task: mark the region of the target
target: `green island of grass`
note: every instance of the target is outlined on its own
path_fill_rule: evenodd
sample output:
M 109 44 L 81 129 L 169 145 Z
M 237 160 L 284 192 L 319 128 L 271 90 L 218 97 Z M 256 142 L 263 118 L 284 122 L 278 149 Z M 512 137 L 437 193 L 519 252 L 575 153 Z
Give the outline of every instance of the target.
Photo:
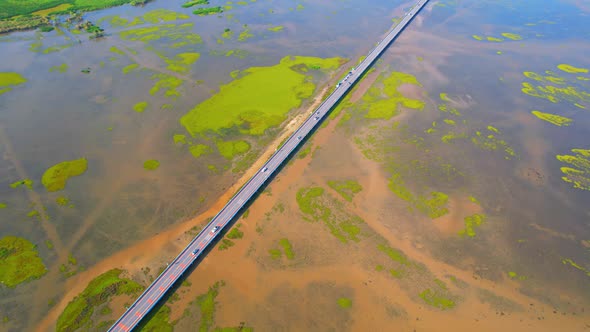
M 11 72 L 0 72 L 0 95 L 12 90 L 13 87 L 16 86 L 23 84 L 27 81 L 23 76 L 17 73 Z
M 51 167 L 45 171 L 42 177 L 42 183 L 49 192 L 58 191 L 64 189 L 67 182 L 69 178 L 76 176 L 82 175 L 87 169 L 87 162 L 86 158 L 82 158 L 77 160 L 65 161 L 57 164 Z
M 267 67 L 254 67 L 240 72 L 240 77 L 227 84 L 220 87 L 220 91 L 210 98 L 199 104 L 181 118 L 180 122 L 192 136 L 202 135 L 208 132 L 214 132 L 220 134 L 225 130 L 236 127 L 241 134 L 255 135 L 262 135 L 268 128 L 279 125 L 286 119 L 286 115 L 291 109 L 299 107 L 303 99 L 310 97 L 316 88 L 308 74 L 312 65 L 317 65 L 324 70 L 333 70 L 339 67 L 344 59 L 338 58 L 325 59 L 310 57 L 288 57 L 282 59 L 278 65 Z
M 156 170 L 160 165 L 159 161 L 157 160 L 151 159 L 153 160 L 149 160 L 145 161 L 143 165 L 144 169 L 149 170 Z
M 353 180 L 345 180 L 341 181 L 328 181 L 328 186 L 329 186 L 336 191 L 345 199 L 350 202 L 351 202 L 355 194 L 359 193 L 362 189 L 362 186 L 357 182 Z
M 143 286 L 132 280 L 120 277 L 122 270 L 118 269 L 114 269 L 104 273 L 92 280 L 84 290 L 69 303 L 57 319 L 56 330 L 67 332 L 81 329 L 86 330 L 90 330 L 93 324 L 91 318 L 96 307 L 108 302 L 113 296 L 127 294 L 135 294 L 143 289 Z
M 38 254 L 36 246 L 26 239 L 12 236 L 5 236 L 0 241 L 0 282 L 8 287 L 14 287 L 21 283 L 34 279 L 39 278 L 45 274 L 47 270 Z

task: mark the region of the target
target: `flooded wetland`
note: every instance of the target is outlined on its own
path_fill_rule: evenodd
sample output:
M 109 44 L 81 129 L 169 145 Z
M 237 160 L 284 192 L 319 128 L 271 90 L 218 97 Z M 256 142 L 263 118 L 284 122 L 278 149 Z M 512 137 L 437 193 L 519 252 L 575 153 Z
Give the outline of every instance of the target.
M 431 1 L 353 88 L 288 163 L 167 299 L 137 329 L 143 331 L 468 331 L 590 331 L 590 55 L 590 8 L 581 1 L 551 0 L 541 7 L 534 1 Z M 0 182 L 0 331 L 105 331 L 325 97 L 336 84 L 415 3 L 383 1 L 254 0 L 246 1 L 36 1 L 35 8 L 8 3 L 0 6 Z

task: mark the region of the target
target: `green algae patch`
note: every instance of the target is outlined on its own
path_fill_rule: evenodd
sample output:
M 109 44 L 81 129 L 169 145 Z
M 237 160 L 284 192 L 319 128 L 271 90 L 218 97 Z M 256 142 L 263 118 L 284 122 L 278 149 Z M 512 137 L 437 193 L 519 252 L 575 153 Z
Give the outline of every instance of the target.
M 200 53 L 182 53 L 178 54 L 172 59 L 164 58 L 164 59 L 168 66 L 167 67 L 168 70 L 179 73 L 185 73 L 190 70 L 190 66 L 196 62 L 200 57 Z
M 134 63 L 126 66 L 122 68 L 122 73 L 124 74 L 128 74 L 138 68 L 139 68 L 139 64 Z
M 330 195 L 326 194 L 324 188 L 320 187 L 311 187 L 309 188 L 301 188 L 296 195 L 296 201 L 303 215 L 304 220 L 311 222 L 321 221 L 327 227 L 331 234 L 337 238 L 341 243 L 348 243 L 349 241 L 360 242 L 361 226 L 364 222 L 361 218 L 354 214 L 346 212 L 343 204 L 338 200 Z
M 325 59 L 309 57 L 284 57 L 278 65 L 267 67 L 254 67 L 240 72 L 240 77 L 225 85 L 221 86 L 218 93 L 198 105 L 185 115 L 181 117 L 180 122 L 192 136 L 200 135 L 210 131 L 220 134 L 223 130 L 237 127 L 241 134 L 256 135 L 262 135 L 268 128 L 279 125 L 286 119 L 286 115 L 291 109 L 299 107 L 303 99 L 310 97 L 313 93 L 315 86 L 306 72 L 310 71 L 312 66 L 316 65 L 325 70 L 332 70 L 338 68 L 342 62 L 342 58 L 331 58 Z
M 176 145 L 180 145 L 180 146 L 188 144 L 188 142 L 186 136 L 187 135 L 179 134 L 175 134 L 173 137 L 174 144 Z
M 189 1 L 183 4 L 182 5 L 183 8 L 189 8 L 196 5 L 207 5 L 209 4 L 209 0 L 192 0 L 194 1 Z
M 220 6 L 216 6 L 218 7 L 211 7 L 203 8 L 199 8 L 193 11 L 193 14 L 200 16 L 205 16 L 217 14 L 221 13 L 225 10 Z
M 413 208 L 427 215 L 432 219 L 435 219 L 447 214 L 449 212 L 447 208 L 448 200 L 448 195 L 444 193 L 435 191 L 430 192 L 429 196 L 419 195 L 415 195 L 406 188 L 400 174 L 393 174 L 389 180 L 388 186 L 390 190 L 400 198 L 410 203 Z
M 108 302 L 113 296 L 127 294 L 135 294 L 143 289 L 143 286 L 132 280 L 120 277 L 123 271 L 119 269 L 114 269 L 104 273 L 92 280 L 84 290 L 69 303 L 57 319 L 56 328 L 57 331 L 74 331 L 80 329 L 87 330 L 91 329 L 93 323 L 91 319 L 95 309 L 100 305 Z
M 227 159 L 230 160 L 234 159 L 236 156 L 244 154 L 250 150 L 250 145 L 247 141 L 238 140 L 236 141 L 223 141 L 217 142 L 217 147 L 221 155 Z
M 86 158 L 81 158 L 76 160 L 66 161 L 56 164 L 45 171 L 42 177 L 42 183 L 45 187 L 47 191 L 52 192 L 64 189 L 69 178 L 81 175 L 87 170 L 87 162 Z
M 293 249 L 291 244 L 287 238 L 283 238 L 279 240 L 279 245 L 283 250 L 287 259 L 291 260 L 295 258 L 295 253 L 294 255 Z
M 503 40 L 503 39 L 491 36 L 487 36 L 486 39 L 487 41 L 494 42 L 502 42 Z
M 154 24 L 158 23 L 175 21 L 180 20 L 185 20 L 190 18 L 190 16 L 182 13 L 180 13 L 165 9 L 155 9 L 144 14 L 142 17 L 144 21 L 150 23 Z
M 559 69 L 567 73 L 588 73 L 589 71 L 589 69 L 585 68 L 581 68 L 566 64 L 560 64 L 556 67 Z
M 406 255 L 402 252 L 385 244 L 379 244 L 377 247 L 379 251 L 380 251 L 386 254 L 391 260 L 396 262 L 402 265 L 406 266 L 410 265 L 410 261 Z
M 195 158 L 199 158 L 200 156 L 208 154 L 212 152 L 212 150 L 209 146 L 201 144 L 197 144 L 189 147 L 189 151 L 192 155 Z
M 444 193 L 440 192 L 431 192 L 430 197 L 426 197 L 419 195 L 416 201 L 416 208 L 427 215 L 432 219 L 435 219 L 447 214 L 449 212 L 446 206 L 448 203 L 448 195 Z
M 359 193 L 362 189 L 362 186 L 357 182 L 353 180 L 344 180 L 342 181 L 328 181 L 328 186 L 329 186 L 340 194 L 347 201 L 351 202 L 355 194 Z
M 146 109 L 148 106 L 148 102 L 144 101 L 136 103 L 133 107 L 134 111 L 138 113 L 143 113 Z
M 549 113 L 546 113 L 535 110 L 534 110 L 530 112 L 538 118 L 545 121 L 557 126 L 569 126 L 572 122 L 573 120 L 569 118 Z
M 46 268 L 38 254 L 36 246 L 26 239 L 12 236 L 5 236 L 0 241 L 0 282 L 8 287 L 14 287 L 24 282 L 34 279 L 38 279 L 47 272 Z
M 566 101 L 577 107 L 584 108 L 590 105 L 590 93 L 583 91 L 579 88 L 579 82 L 574 79 L 559 77 L 553 72 L 547 71 L 547 76 L 531 72 L 525 72 L 524 76 L 536 82 L 522 82 L 521 92 L 530 96 L 547 100 L 553 103 L 557 103 L 562 101 Z M 563 71 L 575 72 L 586 69 L 564 65 L 557 66 Z
M 472 35 L 472 38 L 476 40 L 480 41 L 484 40 L 484 37 L 477 35 Z
M 400 72 L 393 72 L 387 75 L 385 74 L 380 75 L 376 82 L 361 99 L 361 107 L 366 113 L 364 118 L 373 119 L 389 119 L 399 113 L 398 108 L 400 105 L 404 107 L 418 110 L 422 110 L 425 105 L 424 101 L 407 98 L 401 94 L 398 90 L 403 84 L 409 84 L 422 86 L 413 75 Z
M 527 278 L 527 277 L 522 275 L 518 275 L 517 273 L 513 271 L 511 271 L 507 272 L 507 274 L 510 279 L 519 280 L 526 280 Z
M 10 187 L 15 189 L 20 187 L 23 186 L 24 186 L 29 189 L 32 189 L 33 183 L 33 181 L 29 179 L 24 179 L 12 183 L 11 182 Z
M 203 39 L 197 34 L 192 31 L 194 24 L 192 23 L 184 23 L 182 24 L 164 24 L 153 26 L 136 28 L 120 32 L 120 36 L 123 40 L 132 41 L 139 41 L 145 43 L 150 43 L 150 42 L 162 39 L 167 39 L 176 43 L 169 47 L 175 48 L 188 45 L 201 44 Z
M 338 299 L 337 302 L 340 308 L 347 309 L 352 307 L 352 300 L 348 298 L 343 297 Z
M 7 208 L 7 204 L 5 203 L 0 203 L 0 209 L 4 209 Z
M 475 229 L 485 222 L 486 216 L 482 214 L 473 214 L 475 215 L 468 216 L 464 218 L 464 221 L 465 227 L 463 230 L 459 231 L 459 235 L 463 237 L 467 236 L 473 238 L 476 234 Z
M 215 301 L 219 293 L 220 288 L 225 285 L 223 281 L 220 282 L 217 282 L 209 288 L 207 292 L 197 297 L 195 301 L 190 303 L 192 305 L 196 305 L 198 309 L 200 316 L 198 331 L 203 332 L 209 331 L 213 327 L 216 308 L 216 303 Z
M 226 28 L 222 34 L 222 38 L 227 39 L 231 39 L 233 37 L 234 33 L 231 29 L 227 28 Z
M 316 202 L 316 198 L 321 197 L 324 193 L 324 189 L 320 187 L 313 187 L 311 188 L 303 188 L 298 191 L 296 198 L 298 204 L 300 209 L 303 213 L 312 215 L 320 217 L 326 214 L 329 211 L 324 211 L 325 209 Z
M 516 41 L 524 39 L 519 35 L 514 33 L 501 33 L 502 36 L 508 39 Z
M 122 50 L 115 46 L 111 46 L 109 50 L 110 52 L 120 55 L 126 55 L 126 53 Z
M 447 93 L 442 93 L 442 91 L 439 95 L 439 97 L 442 101 L 449 102 L 452 100 L 449 98 Z
M 275 32 L 279 32 L 283 30 L 284 30 L 284 26 L 279 26 L 281 25 L 267 28 L 268 31 Z
M 572 149 L 573 155 L 557 155 L 556 158 L 569 166 L 561 167 L 561 171 L 564 175 L 561 180 L 573 184 L 574 188 L 590 191 L 590 149 L 587 150 L 583 149 Z
M 149 321 L 143 325 L 139 331 L 148 332 L 173 332 L 174 328 L 174 323 L 170 323 L 170 315 L 171 311 L 170 307 L 164 305 L 159 308 L 157 312 L 150 317 Z M 172 298 L 169 302 L 172 303 Z
M 56 203 L 60 206 L 67 206 L 69 204 L 70 200 L 69 198 L 62 196 L 60 196 L 56 198 Z
M 419 294 L 420 298 L 427 304 L 434 307 L 444 310 L 450 309 L 454 308 L 456 304 L 452 299 L 448 298 L 441 292 L 437 290 L 426 289 Z
M 255 36 L 251 33 L 250 29 L 245 29 L 240 33 L 238 37 L 238 41 L 242 42 L 247 40 Z
M 576 263 L 571 259 L 567 258 L 568 259 L 562 259 L 562 263 L 565 265 L 568 265 L 573 267 L 583 272 L 588 276 L 590 277 L 590 270 L 586 269 L 580 265 Z
M 63 73 L 67 72 L 67 71 L 69 67 L 66 63 L 63 63 L 63 64 L 50 67 L 49 72 L 56 72 Z
M 226 237 L 230 239 L 239 239 L 243 238 L 244 234 L 243 231 L 240 230 L 241 224 L 238 224 L 238 225 L 230 230 L 231 231 L 227 233 Z
M 12 90 L 13 87 L 16 86 L 23 84 L 28 81 L 22 76 L 23 75 L 17 73 L 11 72 L 0 72 L 0 95 Z
M 143 165 L 144 169 L 149 170 L 155 170 L 160 167 L 160 162 L 157 160 L 151 159 L 153 160 L 149 160 L 145 161 Z
M 155 95 L 161 91 L 163 91 L 165 97 L 174 98 L 179 97 L 180 93 L 177 89 L 183 84 L 183 80 L 171 75 L 169 75 L 162 73 L 156 73 L 149 78 L 156 81 L 153 86 L 149 91 L 150 95 Z

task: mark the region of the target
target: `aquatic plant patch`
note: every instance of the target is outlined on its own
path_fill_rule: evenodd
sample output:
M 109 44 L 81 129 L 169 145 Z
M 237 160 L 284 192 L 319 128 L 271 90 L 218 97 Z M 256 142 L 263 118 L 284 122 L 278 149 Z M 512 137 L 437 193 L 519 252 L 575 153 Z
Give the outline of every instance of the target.
M 326 226 L 330 233 L 343 243 L 354 242 L 359 242 L 361 234 L 361 227 L 364 222 L 360 217 L 347 211 L 342 203 L 330 195 L 325 193 L 325 189 L 321 187 L 300 188 L 296 195 L 296 200 L 305 220 L 312 222 L 320 221 Z
M 351 202 L 355 194 L 359 193 L 362 189 L 362 186 L 357 182 L 353 180 L 343 180 L 341 181 L 328 181 L 327 183 L 330 187 L 336 191 L 347 201 Z
M 131 279 L 121 278 L 122 270 L 118 269 L 114 269 L 106 272 L 93 279 L 81 293 L 68 303 L 64 310 L 57 319 L 56 328 L 57 331 L 73 331 L 81 329 L 87 330 L 92 328 L 93 324 L 91 318 L 96 307 L 110 301 L 113 296 L 125 294 L 135 294 L 144 289 L 141 285 Z
M 568 126 L 574 121 L 570 118 L 565 117 L 554 114 L 542 112 L 535 110 L 531 111 L 531 114 L 542 120 L 550 123 L 557 126 Z
M 0 239 L 0 283 L 8 287 L 14 287 L 22 283 L 30 280 L 39 278 L 47 272 L 46 268 L 38 254 L 36 245 L 23 238 L 12 236 L 6 236 Z
M 568 165 L 561 167 L 561 172 L 563 173 L 562 180 L 572 184 L 574 188 L 584 190 L 590 190 L 590 149 L 572 149 L 573 155 L 557 155 L 556 159 Z
M 87 170 L 87 161 L 85 157 L 77 160 L 66 161 L 56 164 L 45 171 L 42 177 L 42 183 L 45 187 L 47 191 L 52 192 L 64 189 L 69 178 L 81 175 Z
M 0 72 L 0 95 L 12 90 L 13 87 L 26 83 L 27 81 L 21 74 L 12 72 Z
M 578 77 L 569 76 L 561 77 L 555 73 L 550 71 L 546 71 L 547 75 L 544 75 L 533 72 L 524 72 L 523 75 L 534 82 L 522 82 L 522 86 L 521 91 L 530 96 L 547 100 L 552 103 L 556 103 L 564 101 L 569 103 L 579 108 L 585 109 L 590 107 L 590 93 L 586 90 L 588 87 L 584 85 L 585 81 L 577 79 Z M 561 64 L 556 67 L 564 72 L 571 74 L 587 73 L 589 71 L 584 68 L 579 68 L 569 65 Z

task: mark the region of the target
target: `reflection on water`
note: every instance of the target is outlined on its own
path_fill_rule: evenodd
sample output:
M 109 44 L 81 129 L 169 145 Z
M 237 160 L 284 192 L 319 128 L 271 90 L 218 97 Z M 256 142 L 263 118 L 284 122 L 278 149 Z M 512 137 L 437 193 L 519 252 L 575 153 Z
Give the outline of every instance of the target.
M 288 322 L 293 311 L 301 313 L 303 329 L 382 326 L 390 319 L 402 319 L 409 328 L 420 305 L 461 309 L 473 300 L 461 282 L 480 288 L 479 297 L 513 311 L 530 298 L 567 312 L 578 312 L 588 301 L 588 207 L 589 193 L 563 181 L 559 155 L 573 155 L 576 149 L 588 149 L 588 109 L 523 93 L 523 82 L 538 83 L 522 72 L 575 79 L 581 106 L 588 105 L 588 72 L 559 73 L 560 63 L 589 69 L 586 18 L 571 2 L 551 1 L 544 7 L 530 1 L 465 3 L 442 1 L 431 3 L 380 62 L 378 73 L 402 72 L 416 77 L 416 81 L 388 88 L 379 77 L 370 98 L 361 98 L 343 111 L 334 135 L 321 148 L 287 169 L 294 177 L 271 187 L 283 195 L 264 197 L 244 227 L 246 237 L 222 255 L 245 255 L 244 279 L 236 278 L 227 263 L 206 264 L 195 272 L 194 284 L 229 279 L 218 300 L 224 304 L 232 301 L 228 294 L 241 294 L 255 306 L 248 310 L 229 304 L 218 319 L 228 326 L 245 320 L 256 329 L 281 326 L 276 320 L 259 318 L 269 314 Z M 125 6 L 87 14 L 88 18 L 106 28 L 108 38 L 90 41 L 85 34 L 21 32 L 0 39 L 3 57 L 0 72 L 19 72 L 29 81 L 0 96 L 0 204 L 0 234 L 22 236 L 35 244 L 50 273 L 41 278 L 12 289 L 0 288 L 2 314 L 10 319 L 6 329 L 32 329 L 63 295 L 68 275 L 78 273 L 119 251 L 206 210 L 236 179 L 231 163 L 216 152 L 196 158 L 173 135 L 187 134 L 178 119 L 232 79 L 232 71 L 275 64 L 286 55 L 357 58 L 366 52 L 408 4 L 398 2 L 306 1 L 301 6 L 264 1 L 236 5 L 219 16 L 195 17 L 177 1 L 155 1 L 142 8 Z M 364 222 L 360 244 L 345 248 L 354 262 L 337 254 L 342 248 L 325 228 L 305 233 L 295 200 L 296 191 L 308 185 L 328 187 L 326 182 L 354 180 L 363 187 L 343 215 L 360 216 Z M 40 181 L 45 170 L 58 162 L 87 158 L 88 172 L 69 180 L 64 191 L 47 193 Z M 405 109 L 384 119 L 364 114 L 369 104 L 392 95 L 388 89 L 394 89 L 410 100 L 423 100 L 424 109 Z M 350 266 L 391 249 L 375 250 L 374 239 L 405 252 L 412 264 L 384 261 Z M 177 21 L 131 25 L 134 19 L 159 8 L 190 14 Z M 568 129 L 545 123 L 531 114 L 532 109 L 562 115 L 574 121 Z M 268 250 L 279 250 L 281 238 L 289 238 L 295 253 L 294 262 L 272 260 Z M 338 318 L 338 324 L 327 325 L 299 304 L 313 294 L 320 298 L 309 307 Z M 265 274 L 268 287 L 258 297 L 243 290 L 240 284 Z M 497 291 L 519 305 L 492 296 L 489 283 L 515 282 L 521 293 Z M 120 32 L 156 26 L 160 29 L 142 42 L 120 37 Z M 392 292 L 380 296 L 366 295 L 355 284 L 368 279 Z M 380 307 L 376 322 L 354 318 L 356 306 L 365 312 Z M 291 226 L 274 223 L 264 209 L 270 205 L 275 216 L 281 212 Z M 404 275 L 413 276 L 392 286 L 379 278 Z M 32 189 L 10 187 L 11 182 L 32 178 Z M 151 172 L 142 167 L 147 160 L 157 160 L 161 166 Z M 255 152 L 272 139 L 273 132 L 261 138 Z M 199 54 L 198 59 L 174 58 L 178 53 Z M 557 78 L 540 86 L 547 86 L 564 87 Z M 240 42 L 239 35 L 246 30 L 255 36 Z M 134 112 L 134 105 L 145 102 L 144 112 Z M 303 268 L 311 277 L 295 280 Z M 297 164 L 312 160 L 306 172 Z M 221 37 L 226 28 L 234 32 L 232 37 Z M 334 275 L 339 284 L 331 284 L 327 274 Z M 268 31 L 272 26 L 284 26 L 281 31 Z M 473 35 L 497 38 L 477 40 Z M 429 273 L 421 275 L 419 262 Z M 425 316 L 442 319 L 437 312 Z M 523 39 L 505 37 L 516 33 Z

